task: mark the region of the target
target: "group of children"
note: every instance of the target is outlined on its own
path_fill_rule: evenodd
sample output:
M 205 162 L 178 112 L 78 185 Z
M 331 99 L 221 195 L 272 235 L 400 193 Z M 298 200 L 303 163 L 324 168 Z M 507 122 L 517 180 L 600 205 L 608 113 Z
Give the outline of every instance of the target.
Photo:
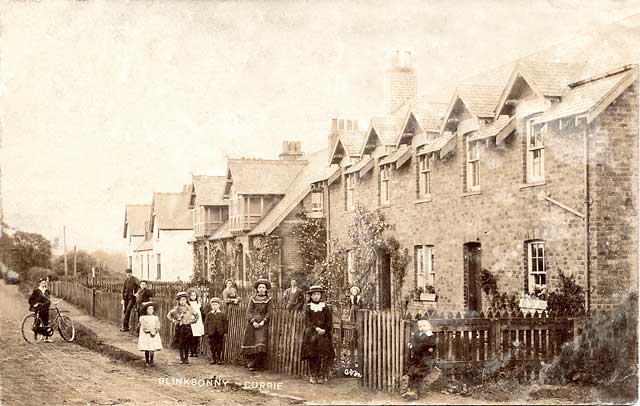
M 211 357 L 210 364 L 222 363 L 222 351 L 224 347 L 224 337 L 227 332 L 228 324 L 227 316 L 221 309 L 221 301 L 218 297 L 211 298 L 208 306 L 201 306 L 197 290 L 190 289 L 186 292 L 179 292 L 175 297 L 177 304 L 168 312 L 167 317 L 175 326 L 172 347 L 179 350 L 181 364 L 189 364 L 189 356 L 198 357 L 200 339 L 204 334 L 208 338 Z M 140 328 L 138 346 L 140 351 L 144 351 L 147 364 L 154 365 L 153 358 L 154 352 L 161 350 L 162 346 L 159 333 L 160 329 L 160 319 L 153 313 L 157 303 L 151 302 L 145 302 L 141 307 Z
M 181 364 L 189 364 L 189 356 L 197 356 L 200 337 L 204 335 L 208 338 L 211 364 L 221 364 L 225 338 L 228 328 L 228 319 L 222 308 L 223 301 L 215 296 L 208 303 L 201 307 L 197 291 L 193 289 L 176 294 L 177 305 L 168 312 L 167 317 L 175 326 L 173 346 L 179 349 Z M 332 311 L 323 299 L 325 291 L 320 285 L 314 285 L 306 292 L 309 296 L 309 300 L 304 307 L 305 328 L 302 346 L 302 359 L 308 361 L 310 376 L 310 383 L 319 384 L 327 381 L 332 361 L 335 356 L 332 339 Z M 250 299 L 246 317 L 247 323 L 241 347 L 242 354 L 248 359 L 247 367 L 251 370 L 265 367 L 268 351 L 268 343 L 269 323 L 272 311 L 271 299 L 268 295 L 271 286 L 268 280 L 260 279 L 254 283 L 255 295 Z M 402 396 L 409 399 L 416 399 L 421 385 L 426 378 L 431 380 L 438 371 L 435 367 L 435 357 L 436 339 L 428 320 L 420 320 L 416 323 L 418 328 L 409 345 L 410 351 L 406 374 L 401 381 Z M 147 364 L 154 365 L 154 352 L 163 349 L 160 337 L 160 321 L 154 313 L 157 304 L 150 301 L 142 304 L 140 322 L 139 349 L 144 352 Z

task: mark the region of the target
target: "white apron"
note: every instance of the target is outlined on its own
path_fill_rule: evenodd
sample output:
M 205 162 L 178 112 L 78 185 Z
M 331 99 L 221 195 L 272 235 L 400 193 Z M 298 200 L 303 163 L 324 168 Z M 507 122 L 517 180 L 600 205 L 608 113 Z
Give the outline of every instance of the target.
M 198 314 L 198 318 L 196 323 L 191 324 L 192 334 L 195 337 L 199 337 L 204 335 L 204 326 L 200 309 L 201 307 L 200 303 L 194 301 L 190 301 L 189 303 L 193 310 Z

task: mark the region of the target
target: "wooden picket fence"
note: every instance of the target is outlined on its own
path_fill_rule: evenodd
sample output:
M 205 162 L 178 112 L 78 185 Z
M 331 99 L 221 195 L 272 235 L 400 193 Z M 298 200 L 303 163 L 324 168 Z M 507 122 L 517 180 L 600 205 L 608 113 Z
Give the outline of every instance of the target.
M 450 380 L 469 378 L 476 379 L 490 376 L 502 368 L 510 368 L 523 380 L 536 379 L 544 361 L 548 361 L 560 353 L 561 345 L 573 339 L 575 330 L 581 322 L 572 317 L 552 317 L 547 314 L 503 314 L 497 313 L 465 318 L 461 315 L 435 315 L 430 319 L 437 344 L 435 355 L 438 367 L 442 372 L 442 383 L 446 384 Z M 417 319 L 409 320 L 400 317 L 400 313 L 385 311 L 362 311 L 357 320 L 363 336 L 359 346 L 363 368 L 362 384 L 367 387 L 390 391 L 396 390 L 410 354 L 409 343 L 416 328 Z

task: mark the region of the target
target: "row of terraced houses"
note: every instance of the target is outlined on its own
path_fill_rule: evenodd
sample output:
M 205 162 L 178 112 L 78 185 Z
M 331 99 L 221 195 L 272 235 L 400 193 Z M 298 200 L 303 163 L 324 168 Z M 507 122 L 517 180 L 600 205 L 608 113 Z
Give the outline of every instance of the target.
M 262 236 L 275 236 L 281 249 L 268 274 L 274 285 L 284 285 L 301 267 L 299 248 L 291 232 L 301 213 L 326 220 L 328 241 L 347 241 L 347 230 L 357 205 L 380 210 L 392 227 L 386 232 L 412 253 L 400 295 L 394 294 L 388 255 L 381 253 L 373 270 L 377 285 L 370 303 L 381 309 L 397 307 L 394 297 L 411 297 L 410 309 L 481 310 L 489 305 L 479 283 L 483 269 L 495 276 L 500 291 L 520 296 L 538 289 L 550 291 L 557 286 L 560 272 L 571 275 L 585 289 L 588 308 L 606 308 L 618 302 L 630 290 L 637 290 L 638 256 L 638 66 L 634 64 L 639 35 L 636 28 L 618 27 L 609 31 L 556 46 L 460 82 L 448 103 L 435 103 L 418 95 L 418 77 L 409 52 L 395 52 L 384 75 L 384 112 L 371 118 L 367 128 L 361 128 L 355 119 L 332 118 L 325 150 L 304 155 L 299 141 L 284 141 L 280 159 L 229 159 L 224 176 L 197 176 L 178 193 L 155 193 L 150 205 L 126 206 L 124 236 L 129 242 L 129 262 L 137 276 L 154 280 L 188 280 L 196 269 L 206 276 L 212 267 L 210 251 L 218 246 L 226 259 L 237 258 L 227 275 L 246 285 L 249 254 Z M 632 38 L 613 50 L 606 45 L 612 36 Z M 436 291 L 435 297 L 412 294 L 421 291 Z

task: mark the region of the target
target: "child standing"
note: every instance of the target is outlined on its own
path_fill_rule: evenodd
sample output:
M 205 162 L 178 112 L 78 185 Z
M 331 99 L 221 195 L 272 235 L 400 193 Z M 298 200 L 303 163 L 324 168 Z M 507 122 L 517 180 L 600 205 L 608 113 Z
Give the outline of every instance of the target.
M 190 357 L 198 357 L 199 347 L 201 337 L 204 335 L 204 315 L 202 312 L 200 300 L 200 295 L 197 289 L 192 287 L 186 291 L 188 300 L 188 303 L 192 308 L 199 316 L 195 322 L 191 324 L 192 336 L 192 340 L 190 348 Z
M 269 324 L 272 309 L 271 298 L 267 295 L 267 291 L 271 288 L 270 282 L 265 279 L 259 279 L 254 283 L 254 287 L 256 294 L 250 299 L 246 317 L 248 322 L 245 331 L 244 337 L 241 346 L 241 351 L 244 356 L 248 358 L 247 368 L 251 371 L 264 368 L 267 360 L 269 339 Z
M 186 292 L 180 292 L 176 295 L 177 305 L 167 314 L 167 318 L 176 325 L 172 346 L 179 349 L 181 364 L 189 364 L 189 350 L 192 344 L 193 337 L 191 328 L 191 324 L 195 323 L 199 317 L 199 313 L 195 312 L 187 302 L 187 296 Z
M 221 309 L 221 305 L 222 301 L 219 298 L 215 297 L 210 300 L 211 311 L 206 316 L 204 327 L 205 333 L 208 338 L 211 356 L 210 364 L 222 364 L 222 354 L 224 346 L 224 337 L 227 332 L 228 326 L 228 320 L 226 314 Z
M 326 382 L 328 378 L 329 369 L 332 361 L 335 355 L 332 339 L 332 313 L 330 309 L 322 299 L 322 295 L 325 291 L 320 285 L 313 285 L 307 292 L 310 296 L 310 301 L 304 306 L 305 324 L 305 329 L 302 346 L 302 360 L 307 359 L 309 364 L 310 375 L 310 383 L 319 384 Z
M 139 350 L 145 352 L 145 357 L 146 365 L 150 366 L 154 366 L 154 352 L 163 349 L 160 334 L 160 322 L 158 317 L 154 313 L 157 303 L 149 301 L 141 304 L 140 309 L 140 328 L 138 346 Z
M 402 377 L 401 384 L 402 397 L 411 400 L 416 400 L 418 397 L 419 388 L 425 377 L 436 378 L 438 370 L 435 367 L 435 356 L 436 338 L 432 331 L 432 327 L 429 321 L 421 318 L 417 323 L 418 331 L 413 334 L 412 340 L 409 345 L 410 351 L 410 357 L 407 366 L 407 374 Z

